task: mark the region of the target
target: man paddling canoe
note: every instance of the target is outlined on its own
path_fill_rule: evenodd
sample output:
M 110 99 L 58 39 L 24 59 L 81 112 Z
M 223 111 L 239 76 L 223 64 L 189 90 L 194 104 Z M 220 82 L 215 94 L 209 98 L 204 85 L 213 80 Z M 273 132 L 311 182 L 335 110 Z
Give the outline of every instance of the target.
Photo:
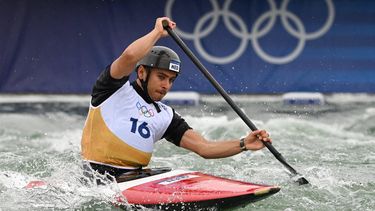
M 98 78 L 93 88 L 90 108 L 84 128 L 81 142 L 82 156 L 92 169 L 102 174 L 107 173 L 116 178 L 124 173 L 147 166 L 150 160 L 155 142 L 164 138 L 175 145 L 192 151 L 205 158 L 222 158 L 231 156 L 246 150 L 258 150 L 264 148 L 262 140 L 267 142 L 271 141 L 268 134 L 265 130 L 257 130 L 249 133 L 246 137 L 239 139 L 216 141 L 207 140 L 203 136 L 192 129 L 181 116 L 170 107 L 160 102 L 171 88 L 175 80 L 180 73 L 180 58 L 172 49 L 162 46 L 155 46 L 157 40 L 168 35 L 161 22 L 166 19 L 172 29 L 176 27 L 176 23 L 165 17 L 157 19 L 154 28 L 149 33 L 130 44 L 118 58 L 105 68 Z M 137 79 L 130 83 L 129 78 L 135 67 Z

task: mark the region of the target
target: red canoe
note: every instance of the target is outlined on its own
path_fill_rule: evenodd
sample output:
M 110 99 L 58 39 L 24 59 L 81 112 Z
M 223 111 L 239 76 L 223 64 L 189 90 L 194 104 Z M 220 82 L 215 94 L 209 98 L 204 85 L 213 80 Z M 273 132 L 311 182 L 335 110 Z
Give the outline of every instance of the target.
M 151 208 L 173 210 L 193 210 L 205 208 L 216 208 L 220 209 L 227 208 L 231 208 L 239 206 L 244 206 L 248 204 L 265 198 L 278 192 L 281 188 L 274 186 L 262 185 L 239 181 L 218 177 L 193 171 L 178 170 L 174 170 L 168 172 L 151 176 L 144 178 L 118 183 L 120 189 L 129 204 L 142 206 Z

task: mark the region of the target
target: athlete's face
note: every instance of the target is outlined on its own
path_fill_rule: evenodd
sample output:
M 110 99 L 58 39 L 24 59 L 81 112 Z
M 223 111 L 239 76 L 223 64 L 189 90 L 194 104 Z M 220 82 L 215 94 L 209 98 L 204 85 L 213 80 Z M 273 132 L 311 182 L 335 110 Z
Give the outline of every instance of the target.
M 170 71 L 161 69 L 153 68 L 149 73 L 151 74 L 149 78 L 148 85 L 147 84 L 148 93 L 152 100 L 156 101 L 160 101 L 167 93 L 171 88 L 175 79 L 176 79 L 177 75 L 177 73 Z M 143 75 L 138 75 L 145 80 L 147 75 L 146 71 L 142 71 Z

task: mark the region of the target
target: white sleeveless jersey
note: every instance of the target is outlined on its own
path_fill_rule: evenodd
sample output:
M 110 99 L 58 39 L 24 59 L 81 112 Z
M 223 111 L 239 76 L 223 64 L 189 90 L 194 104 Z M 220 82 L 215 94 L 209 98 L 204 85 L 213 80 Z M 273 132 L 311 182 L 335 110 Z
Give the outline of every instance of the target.
M 97 107 L 90 106 L 90 110 L 85 125 L 82 138 L 82 155 L 84 159 L 93 162 L 119 167 L 135 167 L 146 166 L 150 161 L 155 142 L 161 139 L 171 122 L 173 117 L 173 109 L 159 102 L 157 102 L 162 112 L 157 112 L 155 106 L 146 102 L 127 81 L 123 86 Z

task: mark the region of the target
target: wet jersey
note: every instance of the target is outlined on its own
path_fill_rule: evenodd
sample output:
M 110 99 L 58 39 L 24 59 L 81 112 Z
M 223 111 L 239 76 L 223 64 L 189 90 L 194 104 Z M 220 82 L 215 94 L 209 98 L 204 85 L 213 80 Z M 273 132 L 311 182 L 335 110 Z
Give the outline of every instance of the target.
M 154 103 L 146 101 L 142 90 L 135 82 L 131 83 L 128 81 L 128 77 L 118 80 L 111 78 L 108 68 L 102 73 L 94 87 L 90 108 L 83 132 L 81 145 L 83 158 L 88 161 L 118 167 L 138 167 L 148 165 L 151 157 L 155 142 L 164 138 L 178 146 L 184 132 L 190 128 L 184 120 L 170 107 L 160 102 L 155 102 L 160 109 L 158 113 Z

